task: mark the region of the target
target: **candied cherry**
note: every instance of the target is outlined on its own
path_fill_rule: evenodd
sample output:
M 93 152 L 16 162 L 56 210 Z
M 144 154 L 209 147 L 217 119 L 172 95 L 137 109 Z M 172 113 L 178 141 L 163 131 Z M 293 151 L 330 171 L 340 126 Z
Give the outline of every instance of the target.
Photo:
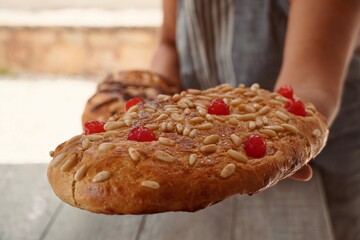
M 94 120 L 90 121 L 85 122 L 84 127 L 84 131 L 85 135 L 87 135 L 97 133 L 105 132 L 104 126 L 105 122 Z
M 292 113 L 299 116 L 304 116 L 306 115 L 306 111 L 305 106 L 301 100 L 295 99 L 296 100 L 292 100 L 288 101 L 285 105 L 285 109 L 286 108 L 288 112 Z
M 128 140 L 140 142 L 145 142 L 156 141 L 156 137 L 152 130 L 149 129 L 145 127 L 137 127 L 133 129 L 132 129 L 129 134 L 128 136 Z
M 244 145 L 244 149 L 247 155 L 248 156 L 256 158 L 259 158 L 264 156 L 266 151 L 266 144 L 265 140 L 259 135 L 256 134 L 252 135 L 251 135 L 247 140 Z
M 208 108 L 208 112 L 209 114 L 222 115 L 228 115 L 230 114 L 230 110 L 228 106 L 222 99 L 218 98 L 219 99 L 215 99 L 211 102 L 209 107 Z
M 128 100 L 125 106 L 125 110 L 127 111 L 133 106 L 139 103 L 143 103 L 146 102 L 141 98 L 137 97 L 133 98 L 130 98 L 132 99 Z
M 290 99 L 294 99 L 294 91 L 292 87 L 287 85 L 285 85 L 281 87 L 277 90 L 277 94 L 278 93 L 284 97 Z

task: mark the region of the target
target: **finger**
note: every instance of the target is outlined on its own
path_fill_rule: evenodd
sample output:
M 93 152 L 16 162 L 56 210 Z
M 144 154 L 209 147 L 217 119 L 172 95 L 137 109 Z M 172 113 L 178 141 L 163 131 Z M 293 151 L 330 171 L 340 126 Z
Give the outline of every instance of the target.
M 307 164 L 304 166 L 296 172 L 291 176 L 290 175 L 290 179 L 296 180 L 299 181 L 306 181 L 310 180 L 313 174 L 312 167 L 311 169 L 310 165 Z

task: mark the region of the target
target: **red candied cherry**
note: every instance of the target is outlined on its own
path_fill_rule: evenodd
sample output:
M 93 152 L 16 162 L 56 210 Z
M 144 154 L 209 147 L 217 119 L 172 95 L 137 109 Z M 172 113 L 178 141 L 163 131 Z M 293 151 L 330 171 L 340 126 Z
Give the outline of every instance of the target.
M 145 127 L 137 127 L 133 129 L 132 129 L 129 134 L 128 136 L 128 140 L 140 142 L 145 142 L 156 141 L 156 137 L 152 130 L 149 129 Z
M 87 135 L 97 133 L 105 132 L 104 126 L 105 122 L 93 120 L 91 121 L 89 121 L 85 122 L 84 127 L 84 131 L 85 135 Z
M 228 115 L 230 114 L 230 110 L 228 106 L 222 99 L 218 98 L 219 99 L 215 99 L 211 102 L 209 107 L 208 108 L 208 112 L 209 114 L 222 115 Z
M 136 98 L 132 98 L 129 100 L 127 102 L 125 106 L 125 110 L 127 111 L 133 106 L 137 104 L 142 102 L 142 103 L 146 102 L 141 98 L 137 97 Z
M 296 100 L 292 100 L 288 101 L 285 105 L 285 109 L 286 108 L 288 112 L 292 113 L 299 116 L 304 116 L 306 115 L 306 111 L 305 106 L 301 100 L 295 99 Z
M 247 156 L 257 158 L 263 157 L 265 155 L 266 149 L 266 144 L 265 140 L 259 135 L 256 134 L 252 135 L 247 139 L 247 140 L 244 145 L 244 149 L 247 155 Z
M 290 99 L 294 99 L 294 91 L 292 87 L 287 85 L 281 87 L 277 90 L 277 94 L 278 93 L 284 97 Z

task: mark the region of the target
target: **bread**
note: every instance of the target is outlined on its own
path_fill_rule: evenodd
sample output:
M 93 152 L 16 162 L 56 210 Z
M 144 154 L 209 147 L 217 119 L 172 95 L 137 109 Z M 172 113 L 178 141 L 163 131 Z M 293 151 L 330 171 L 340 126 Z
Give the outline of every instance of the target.
M 172 96 L 161 96 L 156 101 L 135 105 L 126 113 L 114 115 L 105 125 L 106 132 L 88 135 L 80 134 L 59 145 L 51 155 L 54 157 L 48 169 L 48 179 L 56 195 L 70 205 L 96 213 L 113 214 L 134 214 L 155 213 L 167 211 L 196 211 L 223 200 L 235 194 L 252 194 L 265 190 L 298 170 L 319 153 L 324 146 L 328 135 L 327 125 L 323 117 L 317 112 L 312 104 L 305 104 L 306 116 L 296 116 L 283 107 L 289 100 L 278 94 L 261 89 L 256 83 L 247 89 L 241 84 L 237 89 L 225 84 L 203 91 L 191 89 Z M 245 150 L 248 139 L 255 134 L 266 141 L 264 156 L 250 157 Z M 157 141 L 141 142 L 127 140 L 130 132 L 142 125 L 153 131 Z M 229 107 L 230 115 L 209 114 L 209 105 L 213 106 L 214 99 L 223 99 Z
M 140 97 L 148 101 L 155 100 L 159 94 L 165 94 L 169 95 L 178 92 L 178 88 L 169 83 L 171 82 L 158 74 L 147 71 L 142 71 L 138 70 L 136 71 L 123 71 L 108 75 L 98 86 L 96 92 L 88 101 L 82 116 L 82 122 L 84 123 L 91 120 L 96 120 L 105 121 L 107 120 L 116 113 L 123 113 L 125 103 L 130 99 L 136 97 Z

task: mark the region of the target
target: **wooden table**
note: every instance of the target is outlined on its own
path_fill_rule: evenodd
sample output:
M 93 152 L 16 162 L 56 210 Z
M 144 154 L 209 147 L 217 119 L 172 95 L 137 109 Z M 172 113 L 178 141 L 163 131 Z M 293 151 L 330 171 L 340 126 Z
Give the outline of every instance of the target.
M 30 239 L 63 240 L 93 240 L 101 239 L 142 240 L 213 239 L 272 240 L 333 239 L 332 232 L 324 199 L 321 180 L 316 172 L 314 177 L 309 183 L 303 183 L 285 180 L 265 192 L 251 196 L 235 196 L 220 203 L 195 213 L 168 213 L 151 215 L 129 216 L 108 216 L 89 213 L 69 206 L 59 201 L 52 191 L 47 181 L 46 174 L 47 166 L 40 164 L 31 164 L 27 165 L 0 165 L 0 240 Z

